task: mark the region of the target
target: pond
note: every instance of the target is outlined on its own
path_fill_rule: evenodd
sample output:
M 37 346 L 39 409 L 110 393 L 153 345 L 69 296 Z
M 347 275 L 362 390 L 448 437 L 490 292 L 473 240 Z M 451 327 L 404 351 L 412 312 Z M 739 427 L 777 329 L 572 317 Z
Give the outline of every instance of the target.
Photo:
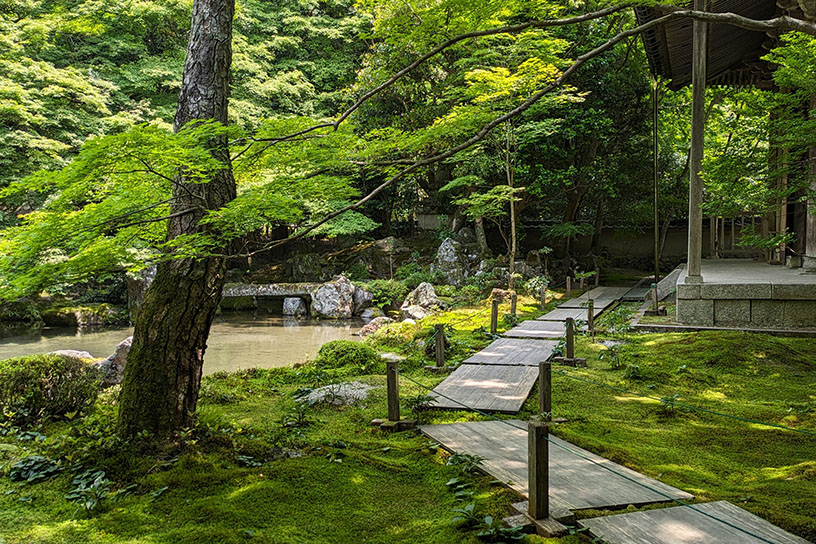
M 345 321 L 297 319 L 256 313 L 235 312 L 222 314 L 217 317 L 212 327 L 204 362 L 204 373 L 209 374 L 220 371 L 232 371 L 244 368 L 257 367 L 265 368 L 287 366 L 313 359 L 322 345 L 327 342 L 338 339 L 361 340 L 358 336 L 351 335 L 363 325 L 363 320 L 349 320 Z M 106 357 L 112 353 L 117 344 L 132 333 L 132 328 L 122 327 L 97 330 L 78 330 L 71 328 L 48 328 L 23 331 L 16 328 L 0 339 L 0 359 L 67 349 L 88 351 L 96 357 Z

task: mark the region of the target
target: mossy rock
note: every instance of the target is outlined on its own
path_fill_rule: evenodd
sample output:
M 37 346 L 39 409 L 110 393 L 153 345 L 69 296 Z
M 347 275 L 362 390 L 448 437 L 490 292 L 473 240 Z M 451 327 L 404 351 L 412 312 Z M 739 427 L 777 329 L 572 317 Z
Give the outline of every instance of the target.
M 104 303 L 90 305 L 49 308 L 42 311 L 41 316 L 44 323 L 49 326 L 80 327 L 110 325 L 123 325 L 128 323 L 128 316 L 125 308 Z
M 220 307 L 221 311 L 245 311 L 250 310 L 254 311 L 257 307 L 255 297 L 251 296 L 238 296 L 236 297 L 224 297 L 221 302 Z

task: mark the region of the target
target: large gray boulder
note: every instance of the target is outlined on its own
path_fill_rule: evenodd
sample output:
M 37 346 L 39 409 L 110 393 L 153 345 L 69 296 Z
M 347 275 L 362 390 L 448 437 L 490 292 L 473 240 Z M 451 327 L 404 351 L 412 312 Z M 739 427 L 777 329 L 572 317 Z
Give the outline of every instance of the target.
M 341 275 L 336 277 L 331 281 L 323 284 L 319 286 L 313 295 L 312 300 L 312 309 L 315 314 L 322 317 L 343 319 L 352 317 L 354 313 L 354 292 L 356 288 L 346 277 Z
M 410 305 L 401 308 L 401 315 L 404 320 L 411 320 L 415 322 L 425 318 L 433 314 L 433 311 L 418 305 Z
M 445 275 L 446 279 L 449 284 L 457 287 L 463 284 L 465 279 L 469 274 L 469 259 L 462 244 L 453 238 L 446 238 L 439 247 L 435 260 L 431 267 L 431 272 L 440 271 Z
M 361 328 L 356 334 L 362 337 L 365 337 L 375 333 L 381 328 L 386 325 L 393 322 L 393 320 L 387 317 L 375 317 L 368 323 Z
M 355 286 L 352 297 L 353 299 L 353 313 L 355 316 L 359 316 L 363 314 L 363 312 L 371 306 L 373 299 L 373 294 L 365 289 Z
M 55 355 L 59 356 L 73 359 L 86 360 L 91 360 L 98 359 L 87 351 L 73 350 L 56 350 L 58 351 L 49 352 L 48 355 Z
M 91 363 L 102 371 L 102 380 L 100 386 L 104 389 L 121 383 L 123 379 L 125 368 L 133 337 L 131 336 L 122 341 L 115 349 L 113 354 L 104 360 L 93 363 Z
M 430 283 L 424 282 L 418 285 L 414 290 L 409 293 L 400 308 L 402 310 L 411 306 L 418 306 L 428 310 L 434 310 L 443 309 L 447 306 L 443 301 L 438 298 L 433 287 Z
M 302 316 L 307 314 L 308 312 L 304 299 L 299 297 L 286 297 L 283 301 L 283 305 L 282 312 L 284 316 Z

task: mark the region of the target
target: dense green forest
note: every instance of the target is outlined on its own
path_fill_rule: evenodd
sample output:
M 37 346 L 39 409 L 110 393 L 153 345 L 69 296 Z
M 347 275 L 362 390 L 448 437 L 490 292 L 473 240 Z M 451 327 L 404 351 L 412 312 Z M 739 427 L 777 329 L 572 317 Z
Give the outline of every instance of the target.
M 283 142 L 280 137 L 328 120 L 444 39 L 463 33 L 536 18 L 593 10 L 593 1 L 563 7 L 558 2 L 470 3 L 453 1 L 424 6 L 375 2 L 249 2 L 236 5 L 228 134 L 239 191 L 238 200 L 207 218 L 221 234 L 176 241 L 176 254 L 208 254 L 228 240 L 244 240 L 236 255 L 265 250 L 267 240 L 257 235 L 283 225 L 304 227 L 372 190 L 402 168 L 459 145 L 495 117 L 519 105 L 539 87 L 554 81 L 575 59 L 636 23 L 630 9 L 576 25 L 484 36 L 455 43 L 358 106 L 336 131 L 329 127 Z M 165 241 L 160 218 L 166 216 L 173 170 L 183 162 L 201 174 L 213 166 L 195 154 L 203 137 L 194 130 L 168 135 L 180 86 L 191 2 L 36 2 L 5 3 L 2 12 L 2 143 L 0 147 L 3 225 L 2 283 L 9 299 L 98 274 L 139 268 Z M 652 163 L 651 78 L 637 34 L 587 62 L 565 83 L 467 149 L 401 175 L 356 211 L 341 216 L 310 234 L 387 236 L 419 212 L 442 214 L 441 230 L 472 224 L 484 254 L 521 253 L 525 230 L 517 232 L 522 244 L 512 249 L 511 222 L 541 224 L 537 237 L 558 252 L 569 251 L 571 242 L 610 224 L 637 230 L 652 221 Z M 781 192 L 772 182 L 782 169 L 807 168 L 796 160 L 774 168 L 768 150 L 784 146 L 790 156 L 802 156 L 813 141 L 802 113 L 812 87 L 813 38 L 792 34 L 770 56 L 782 67 L 774 73 L 785 93 L 730 88 L 710 88 L 706 166 L 706 210 L 713 215 L 763 215 L 781 198 L 803 198 L 802 186 L 791 183 Z M 659 83 L 660 216 L 665 227 L 686 214 L 689 93 L 669 91 Z

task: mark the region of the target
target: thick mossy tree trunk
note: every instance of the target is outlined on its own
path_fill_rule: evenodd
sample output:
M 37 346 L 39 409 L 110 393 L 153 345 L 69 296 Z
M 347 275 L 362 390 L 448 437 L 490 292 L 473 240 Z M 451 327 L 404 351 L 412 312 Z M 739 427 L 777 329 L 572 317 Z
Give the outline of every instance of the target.
M 187 259 L 168 260 L 159 265 L 155 279 L 146 293 L 136 321 L 132 347 L 129 354 L 121 393 L 118 424 L 120 434 L 127 437 L 145 430 L 161 438 L 191 424 L 196 409 L 207 339 L 219 303 L 224 282 L 225 259 L 209 257 L 197 260 Z M 175 123 L 175 131 L 193 120 L 214 120 L 226 125 L 229 87 L 234 0 L 195 0 L 188 48 Z M 218 137 L 209 143 L 211 154 L 226 166 L 214 173 L 207 183 L 186 179 L 182 171 L 174 183 L 168 239 L 205 231 L 206 227 L 198 223 L 207 211 L 220 208 L 236 197 L 235 182 L 231 170 L 226 137 Z

